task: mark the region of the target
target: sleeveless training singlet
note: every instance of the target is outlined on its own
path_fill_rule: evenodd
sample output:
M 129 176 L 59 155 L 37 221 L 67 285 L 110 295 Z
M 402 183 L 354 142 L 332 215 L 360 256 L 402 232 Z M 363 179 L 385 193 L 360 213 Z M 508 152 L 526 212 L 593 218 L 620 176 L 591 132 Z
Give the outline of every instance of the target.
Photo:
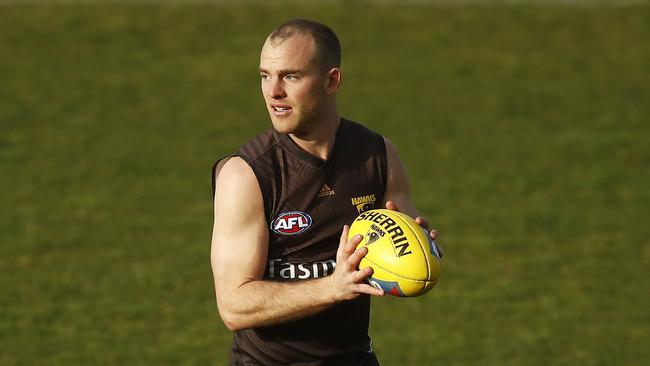
M 341 231 L 344 224 L 350 224 L 359 213 L 372 208 L 379 208 L 383 201 L 387 176 L 387 158 L 383 137 L 354 122 L 341 119 L 333 148 L 326 162 L 304 151 L 288 136 L 269 129 L 241 147 L 236 154 L 249 164 L 257 177 L 264 200 L 265 215 L 269 229 L 269 249 L 264 279 L 272 281 L 292 281 L 323 277 L 333 274 Z M 351 301 L 342 302 L 318 314 L 279 325 L 235 331 L 230 358 L 230 365 L 376 365 L 377 361 L 371 349 L 368 334 L 370 299 L 366 294 Z

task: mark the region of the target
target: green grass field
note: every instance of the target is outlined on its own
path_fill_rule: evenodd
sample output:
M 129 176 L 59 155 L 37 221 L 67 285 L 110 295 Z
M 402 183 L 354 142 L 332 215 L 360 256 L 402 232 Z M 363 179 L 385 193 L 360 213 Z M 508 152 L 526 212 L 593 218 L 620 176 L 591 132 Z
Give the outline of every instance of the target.
M 384 298 L 373 301 L 371 334 L 382 365 L 650 365 L 650 318 L 649 303 L 650 247 L 650 5 L 468 5 L 404 6 L 332 1 L 320 6 L 122 3 L 6 3 L 0 6 L 0 365 L 225 365 L 231 337 L 217 316 L 209 260 L 212 217 L 210 179 L 211 164 L 269 125 L 260 92 L 257 71 L 259 50 L 266 34 L 279 23 L 293 17 L 310 17 L 330 24 L 342 39 L 344 81 L 339 100 L 341 113 L 390 137 L 398 147 L 411 175 L 413 193 L 420 209 L 438 227 L 445 253 L 442 279 L 432 293 L 417 299 Z

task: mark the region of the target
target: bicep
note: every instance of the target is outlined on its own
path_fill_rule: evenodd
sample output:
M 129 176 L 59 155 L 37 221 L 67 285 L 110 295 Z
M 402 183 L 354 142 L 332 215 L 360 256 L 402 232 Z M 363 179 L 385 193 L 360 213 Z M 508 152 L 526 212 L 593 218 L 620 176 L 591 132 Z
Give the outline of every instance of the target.
M 214 200 L 214 221 L 211 251 L 211 260 L 217 297 L 224 295 L 250 281 L 262 279 L 264 273 L 268 247 L 268 239 L 262 194 L 252 169 L 240 158 L 235 157 L 225 163 L 216 179 L 216 190 Z

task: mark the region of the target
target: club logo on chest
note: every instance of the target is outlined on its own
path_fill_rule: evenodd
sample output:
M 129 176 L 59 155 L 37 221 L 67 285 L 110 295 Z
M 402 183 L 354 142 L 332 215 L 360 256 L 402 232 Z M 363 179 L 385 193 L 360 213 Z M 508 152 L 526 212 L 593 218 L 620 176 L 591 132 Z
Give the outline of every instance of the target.
M 359 214 L 369 210 L 375 208 L 375 203 L 377 199 L 375 194 L 371 194 L 352 198 L 351 201 L 352 205 L 355 206 Z

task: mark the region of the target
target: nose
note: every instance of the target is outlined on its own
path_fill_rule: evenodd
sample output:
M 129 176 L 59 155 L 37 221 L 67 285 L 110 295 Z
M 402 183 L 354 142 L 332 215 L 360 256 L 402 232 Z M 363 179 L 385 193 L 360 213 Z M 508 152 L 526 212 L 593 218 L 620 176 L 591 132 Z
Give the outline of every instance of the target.
M 281 99 L 286 97 L 286 93 L 285 91 L 281 80 L 276 79 L 271 81 L 271 84 L 269 89 L 268 92 L 269 97 L 273 99 Z

